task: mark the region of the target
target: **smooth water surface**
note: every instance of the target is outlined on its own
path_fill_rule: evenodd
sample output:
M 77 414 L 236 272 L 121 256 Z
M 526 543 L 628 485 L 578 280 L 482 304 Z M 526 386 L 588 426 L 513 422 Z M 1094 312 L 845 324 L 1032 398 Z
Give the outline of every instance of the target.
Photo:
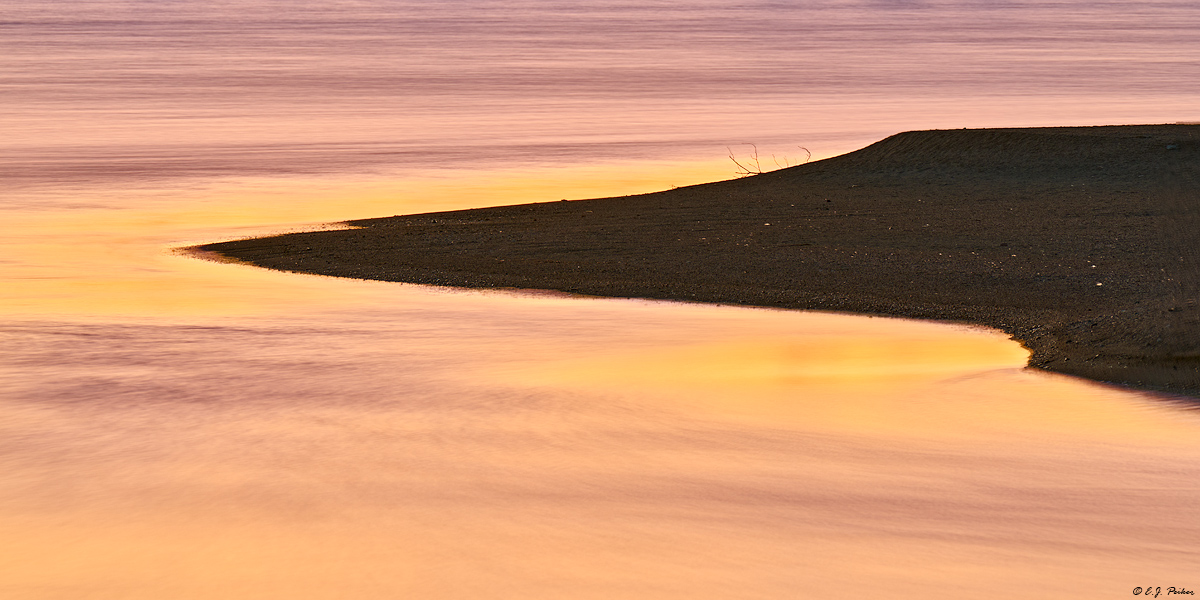
M 333 1 L 329 2 L 97 0 L 70 4 L 8 0 L 0 8 L 0 538 L 0 598 L 782 598 L 866 596 L 893 598 L 1116 597 L 1148 585 L 1195 589 L 1200 531 L 1200 420 L 1187 403 L 1024 370 L 1025 351 L 997 333 L 946 325 L 838 315 L 504 292 L 472 292 L 296 275 L 198 259 L 175 250 L 194 243 L 306 228 L 347 218 L 643 192 L 733 176 L 729 152 L 744 160 L 757 143 L 763 169 L 845 152 L 905 129 L 1200 121 L 1199 10 L 1189 3 L 1003 2 L 622 3 Z

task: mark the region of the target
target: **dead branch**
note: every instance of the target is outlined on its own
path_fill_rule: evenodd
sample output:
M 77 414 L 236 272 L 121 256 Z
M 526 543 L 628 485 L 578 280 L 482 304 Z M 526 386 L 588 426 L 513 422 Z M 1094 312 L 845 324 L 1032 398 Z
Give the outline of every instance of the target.
M 743 143 L 742 145 L 748 145 L 752 147 L 752 152 L 749 158 L 739 162 L 731 148 L 727 146 L 728 155 L 730 159 L 738 168 L 735 173 L 741 176 L 758 175 L 764 173 L 759 160 L 757 146 L 752 143 Z M 777 168 L 786 168 L 792 166 L 789 159 L 785 154 L 782 166 L 776 156 L 772 153 L 771 157 Z M 805 164 L 810 161 L 812 156 L 811 151 L 804 147 L 798 145 L 798 148 L 806 153 L 806 160 L 799 164 Z
M 753 150 L 751 157 L 752 165 L 750 167 L 751 162 L 747 160 L 747 166 L 737 160 L 730 147 L 726 146 L 729 153 L 729 157 L 739 169 L 736 173 L 743 176 L 756 175 L 763 173 L 759 160 L 757 146 L 752 143 L 744 143 L 743 145 L 751 145 Z

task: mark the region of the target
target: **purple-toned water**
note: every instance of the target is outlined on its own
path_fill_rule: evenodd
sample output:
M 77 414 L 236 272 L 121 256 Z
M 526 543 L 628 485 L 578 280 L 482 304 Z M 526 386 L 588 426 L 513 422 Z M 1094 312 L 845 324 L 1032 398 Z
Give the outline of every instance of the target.
M 820 157 L 841 153 L 898 131 L 927 128 L 1155 123 L 1199 119 L 1200 67 L 1195 31 L 1200 30 L 1200 9 L 1189 1 L 1145 2 L 589 2 L 304 2 L 92 1 L 63 6 L 59 3 L 7 0 L 0 10 L 0 81 L 6 186 L 125 185 L 182 176 L 242 176 L 379 172 L 415 174 L 497 167 L 519 170 L 601 162 L 725 161 L 725 146 L 747 142 L 796 160 L 803 145 Z M 733 175 L 726 168 L 713 170 L 714 178 Z
M 1200 121 L 1200 7 L 1188 2 L 982 2 L 639 3 L 327 1 L 94 1 L 69 4 L 4 0 L 0 13 L 0 598 L 486 598 L 1109 597 L 1147 586 L 1195 589 L 1200 531 L 1200 420 L 1166 399 L 1023 370 L 1025 351 L 996 333 L 942 325 L 836 315 L 440 289 L 305 276 L 199 260 L 173 250 L 187 244 L 303 228 L 348 218 L 642 192 L 730 177 L 756 144 L 763 169 L 842 153 L 905 129 Z

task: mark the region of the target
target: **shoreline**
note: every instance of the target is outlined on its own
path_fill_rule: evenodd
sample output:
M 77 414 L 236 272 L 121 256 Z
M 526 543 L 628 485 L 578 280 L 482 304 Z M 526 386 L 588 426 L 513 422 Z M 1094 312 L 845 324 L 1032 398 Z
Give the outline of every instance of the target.
M 1167 125 L 918 131 L 897 134 L 853 153 L 762 174 L 634 196 L 518 205 L 349 221 L 358 229 L 306 232 L 202 245 L 198 249 L 272 269 L 346 277 L 460 287 L 542 289 L 597 296 L 631 297 L 844 312 L 958 322 L 1001 329 L 1032 352 L 1028 366 L 1136 388 L 1200 397 L 1200 125 Z

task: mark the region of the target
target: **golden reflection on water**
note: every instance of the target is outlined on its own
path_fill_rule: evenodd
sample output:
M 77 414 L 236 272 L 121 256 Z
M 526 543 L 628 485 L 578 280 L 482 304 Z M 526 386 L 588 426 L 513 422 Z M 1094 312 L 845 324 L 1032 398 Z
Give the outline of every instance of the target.
M 1170 411 L 1135 410 L 1117 393 L 1098 393 L 1098 386 L 1064 376 L 1022 371 L 1029 353 L 1003 335 L 977 329 L 893 319 L 848 318 L 832 314 L 822 316 L 833 329 L 805 327 L 804 336 L 764 331 L 752 338 L 737 338 L 720 342 L 698 342 L 668 349 L 659 348 L 549 362 L 534 375 L 522 374 L 523 380 L 566 385 L 585 385 L 595 389 L 637 389 L 644 394 L 654 394 L 694 410 L 705 410 L 725 417 L 802 427 L 810 431 L 937 439 L 983 439 L 1056 436 L 1122 443 L 1192 445 L 1196 431 L 1192 422 L 1176 420 Z
M 6 282 L 0 293 L 0 314 L 148 315 L 237 314 L 262 312 L 277 304 L 272 298 L 310 297 L 314 306 L 330 303 L 326 287 L 300 278 L 275 279 L 272 285 L 260 285 L 263 276 L 180 257 L 174 249 L 192 244 L 324 227 L 331 222 L 349 219 L 564 199 L 568 192 L 573 199 L 647 192 L 685 183 L 728 177 L 729 168 L 717 163 L 657 163 L 629 166 L 593 165 L 545 169 L 527 174 L 484 172 L 452 179 L 408 179 L 401 185 L 392 180 L 361 178 L 357 180 L 235 180 L 168 192 L 133 191 L 119 198 L 121 209 L 82 207 L 70 210 L 6 210 L 5 258 L 0 263 L 0 279 Z M 88 193 L 57 192 L 69 199 L 32 197 L 27 203 L 87 202 Z
M 1199 422 L 1140 396 L 1020 370 L 1025 352 L 996 333 L 936 324 L 826 314 L 645 302 L 441 291 L 310 278 L 331 288 L 366 285 L 341 317 L 201 320 L 120 332 L 122 345 L 153 338 L 167 356 L 143 351 L 107 368 L 111 385 L 21 398 L 0 403 L 6 451 L 0 512 L 0 588 L 7 598 L 475 598 L 779 598 L 858 593 L 893 598 L 1093 597 L 1123 593 L 1144 580 L 1175 581 L 1195 560 Z M 123 385 L 156 385 L 160 379 L 182 381 L 160 398 L 124 401 Z M 429 314 L 428 330 L 402 321 Z M 215 351 L 229 358 L 206 364 Z

